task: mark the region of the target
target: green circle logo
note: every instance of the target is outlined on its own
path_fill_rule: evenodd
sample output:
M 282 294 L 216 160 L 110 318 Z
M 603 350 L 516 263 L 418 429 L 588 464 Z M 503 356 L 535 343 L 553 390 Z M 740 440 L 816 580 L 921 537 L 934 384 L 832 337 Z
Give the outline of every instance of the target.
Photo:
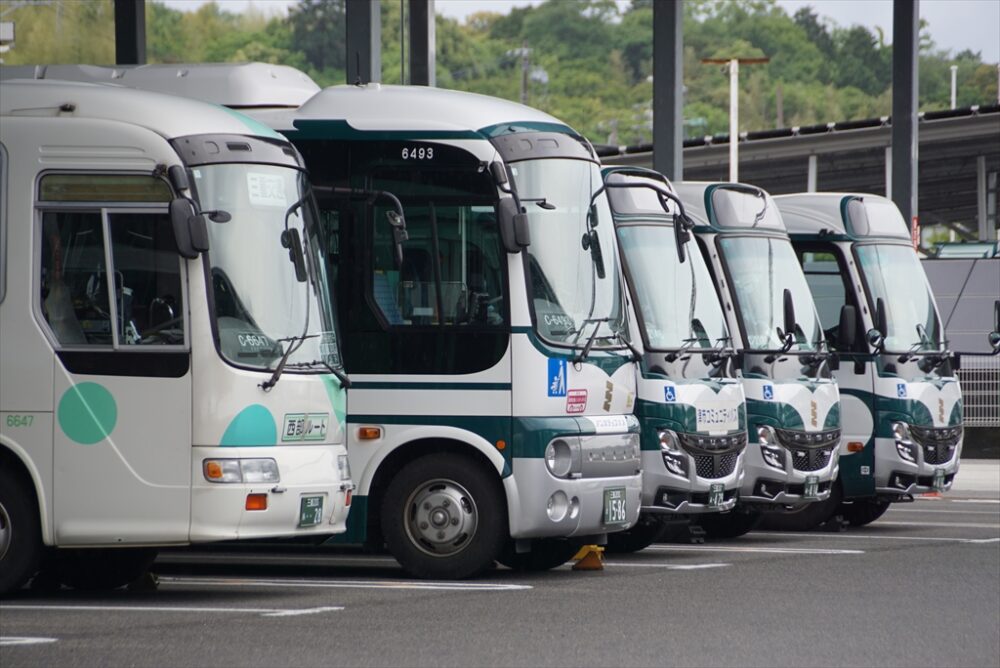
M 93 382 L 84 382 L 72 387 L 65 392 L 60 400 L 57 414 L 59 425 L 68 438 L 80 444 L 89 445 L 97 443 L 110 435 L 116 425 L 117 415 L 117 405 L 112 395 L 105 387 Z

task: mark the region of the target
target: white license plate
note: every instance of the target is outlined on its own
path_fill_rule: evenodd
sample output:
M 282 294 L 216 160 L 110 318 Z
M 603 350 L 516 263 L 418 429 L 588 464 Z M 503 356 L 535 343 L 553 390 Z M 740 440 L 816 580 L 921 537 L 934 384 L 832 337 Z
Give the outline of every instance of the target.
M 719 507 L 723 504 L 724 498 L 724 487 L 722 483 L 715 483 L 710 485 L 708 500 L 708 506 L 714 508 Z
M 819 495 L 819 480 L 818 476 L 807 476 L 804 485 L 804 497 L 808 499 L 818 499 Z
M 621 487 L 616 488 L 608 488 L 604 490 L 604 524 L 623 524 L 627 522 L 626 488 Z
M 944 491 L 945 485 L 945 472 L 943 469 L 939 469 L 934 472 L 932 484 L 934 490 L 939 491 Z
M 323 514 L 323 496 L 302 496 L 300 504 L 300 510 L 298 526 L 305 527 L 316 526 L 322 522 Z

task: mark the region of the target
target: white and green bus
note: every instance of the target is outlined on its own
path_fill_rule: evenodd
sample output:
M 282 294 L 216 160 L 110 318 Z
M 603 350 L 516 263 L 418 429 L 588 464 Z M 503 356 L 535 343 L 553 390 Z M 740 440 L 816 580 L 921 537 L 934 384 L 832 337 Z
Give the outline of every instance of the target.
M 319 204 L 326 262 L 338 309 L 344 362 L 352 380 L 347 419 L 349 457 L 358 486 L 344 542 L 388 548 L 409 573 L 424 577 L 463 578 L 481 572 L 498 561 L 515 568 L 539 570 L 561 565 L 584 543 L 603 543 L 608 533 L 625 529 L 637 522 L 641 484 L 639 426 L 632 412 L 635 399 L 635 355 L 628 340 L 628 321 L 612 221 L 595 151 L 583 137 L 555 118 L 525 106 L 485 96 L 431 88 L 372 85 L 331 87 L 300 103 L 311 84 L 291 69 L 260 65 L 156 66 L 78 70 L 78 77 L 99 76 L 134 88 L 163 89 L 244 110 L 290 138 L 305 159 Z M 248 66 L 268 71 L 266 76 L 246 76 Z
M 902 216 L 892 201 L 876 195 L 841 193 L 805 193 L 775 197 L 813 294 L 827 339 L 842 360 L 836 374 L 841 392 L 844 429 L 839 479 L 825 508 L 825 515 L 840 514 L 853 525 L 865 525 L 881 516 L 893 501 L 912 500 L 914 494 L 949 490 L 958 471 L 963 437 L 962 396 L 957 376 L 957 358 L 950 353 L 934 299 Z M 859 313 L 852 332 L 846 333 L 838 315 L 845 306 Z
M 633 311 L 634 340 L 641 341 L 643 356 L 640 364 L 635 412 L 642 427 L 643 478 L 642 514 L 635 528 L 609 536 L 609 550 L 630 551 L 641 549 L 661 536 L 666 522 L 692 521 L 712 537 L 729 536 L 734 525 L 725 514 L 735 508 L 744 476 L 743 459 L 747 441 L 745 400 L 734 364 L 735 353 L 720 301 L 706 263 L 691 236 L 682 207 L 666 177 L 645 168 L 608 167 L 603 170 Z
M 810 290 L 795 255 L 780 214 L 769 194 L 757 187 L 735 183 L 673 183 L 689 217 L 694 221 L 698 244 L 709 265 L 732 333 L 738 332 L 738 364 L 747 406 L 747 423 L 752 440 L 744 458 L 745 474 L 736 511 L 725 516 L 734 535 L 755 525 L 761 510 L 771 510 L 806 518 L 814 513 L 815 502 L 829 499 L 838 470 L 841 436 L 839 388 L 830 368 L 835 359 L 828 349 Z
M 157 547 L 235 539 L 343 533 L 353 488 L 345 443 L 343 374 L 314 205 L 310 202 L 302 163 L 291 144 L 264 125 L 226 109 L 187 99 L 95 84 L 26 80 L 0 83 L 0 594 L 17 589 L 40 568 L 67 586 L 113 588 L 134 579 L 150 565 Z

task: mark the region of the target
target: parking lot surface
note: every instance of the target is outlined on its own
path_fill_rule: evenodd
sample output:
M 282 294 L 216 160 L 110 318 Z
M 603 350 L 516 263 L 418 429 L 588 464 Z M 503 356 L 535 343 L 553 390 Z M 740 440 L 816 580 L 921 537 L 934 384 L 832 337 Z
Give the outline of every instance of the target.
M 474 581 L 434 582 L 407 579 L 391 557 L 343 551 L 170 551 L 155 564 L 160 586 L 154 591 L 121 590 L 105 593 L 26 591 L 0 604 L 0 664 L 4 666 L 186 665 L 465 666 L 765 665 L 774 666 L 997 666 L 1000 647 L 1000 500 L 991 494 L 973 493 L 895 505 L 872 526 L 840 532 L 787 533 L 755 532 L 738 539 L 697 544 L 658 544 L 632 555 L 609 555 L 603 572 L 573 571 L 568 565 L 545 573 L 526 575 L 499 568 Z

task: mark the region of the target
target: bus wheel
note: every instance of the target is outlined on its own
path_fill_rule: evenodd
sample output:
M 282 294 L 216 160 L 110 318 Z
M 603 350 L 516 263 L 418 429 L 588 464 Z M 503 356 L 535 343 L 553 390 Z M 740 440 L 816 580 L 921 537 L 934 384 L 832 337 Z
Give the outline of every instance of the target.
M 40 524 L 37 507 L 33 500 L 34 496 L 22 478 L 11 471 L 0 468 L 0 597 L 20 588 L 38 569 L 41 552 Z
M 641 515 L 636 525 L 626 530 L 608 534 L 606 549 L 607 553 L 619 554 L 634 553 L 642 550 L 660 539 L 665 532 L 665 524 L 656 515 Z
M 52 560 L 51 571 L 61 583 L 71 588 L 94 591 L 115 589 L 131 583 L 147 572 L 157 555 L 157 550 L 150 548 L 94 548 L 90 549 L 60 549 L 55 551 Z
M 507 537 L 507 515 L 499 481 L 496 476 L 468 458 L 448 453 L 439 453 L 425 456 L 413 462 L 398 473 L 388 486 L 382 507 L 381 522 L 383 535 L 390 552 L 409 574 L 423 578 L 460 579 L 475 576 L 493 565 Z
M 579 542 L 554 539 L 538 539 L 533 541 L 530 552 L 517 553 L 514 548 L 514 541 L 510 539 L 496 561 L 513 570 L 523 572 L 538 572 L 550 570 L 566 563 L 578 552 L 581 546 Z
M 812 502 L 788 511 L 767 513 L 762 521 L 761 526 L 768 529 L 794 531 L 809 531 L 815 529 L 832 518 L 841 506 L 842 494 L 839 483 L 835 482 L 830 495 L 826 500 Z
M 734 538 L 742 536 L 754 529 L 760 524 L 763 515 L 760 511 L 744 510 L 742 511 L 732 511 L 724 514 L 716 513 L 700 515 L 693 522 L 702 527 L 707 537 L 714 539 Z
M 841 506 L 841 511 L 845 519 L 853 526 L 863 526 L 872 523 L 883 515 L 889 508 L 889 502 L 875 499 L 854 500 L 851 504 L 845 504 Z

